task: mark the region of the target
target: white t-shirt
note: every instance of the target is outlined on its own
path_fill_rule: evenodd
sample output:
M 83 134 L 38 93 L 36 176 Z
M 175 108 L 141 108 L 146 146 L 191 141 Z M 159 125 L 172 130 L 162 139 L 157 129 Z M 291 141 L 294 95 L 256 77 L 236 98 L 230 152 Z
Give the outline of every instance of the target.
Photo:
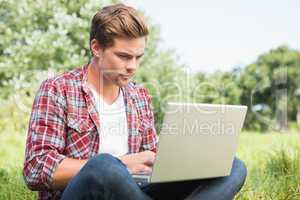
M 114 156 L 120 156 L 128 153 L 128 132 L 127 119 L 123 94 L 122 90 L 119 90 L 119 94 L 116 101 L 111 104 L 107 104 L 99 94 L 92 88 L 91 88 L 95 101 L 97 110 L 99 114 L 100 122 L 100 140 L 98 153 L 108 153 Z

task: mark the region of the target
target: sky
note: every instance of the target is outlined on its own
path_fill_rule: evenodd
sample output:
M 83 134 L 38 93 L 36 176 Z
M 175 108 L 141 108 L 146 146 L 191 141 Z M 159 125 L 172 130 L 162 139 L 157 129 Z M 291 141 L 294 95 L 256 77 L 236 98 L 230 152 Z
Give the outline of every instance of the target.
M 255 61 L 259 55 L 277 47 L 280 45 L 287 45 L 291 48 L 300 50 L 300 0 L 253 0 L 249 1 L 243 0 L 159 0 L 127 0 L 125 3 L 143 11 L 151 18 L 151 23 L 160 26 L 162 43 L 160 42 L 159 48 L 164 49 L 174 49 L 180 58 L 180 63 L 188 65 L 189 69 L 193 72 L 201 71 L 208 73 L 218 70 L 228 71 L 235 67 L 242 67 Z

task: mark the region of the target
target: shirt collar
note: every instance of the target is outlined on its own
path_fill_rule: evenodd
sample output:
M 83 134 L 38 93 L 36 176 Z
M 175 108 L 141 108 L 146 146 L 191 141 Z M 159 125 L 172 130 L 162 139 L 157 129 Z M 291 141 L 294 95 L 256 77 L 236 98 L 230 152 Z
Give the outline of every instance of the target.
M 133 87 L 134 83 L 133 81 L 132 81 L 128 83 L 128 85 L 120 87 L 123 93 L 123 97 L 126 99 L 124 100 L 131 100 L 135 101 L 136 96 L 135 92 L 136 93 Z M 87 84 L 88 73 L 88 69 L 89 63 L 88 63 L 82 66 L 82 87 L 84 92 L 90 94 L 91 94 L 91 92 Z

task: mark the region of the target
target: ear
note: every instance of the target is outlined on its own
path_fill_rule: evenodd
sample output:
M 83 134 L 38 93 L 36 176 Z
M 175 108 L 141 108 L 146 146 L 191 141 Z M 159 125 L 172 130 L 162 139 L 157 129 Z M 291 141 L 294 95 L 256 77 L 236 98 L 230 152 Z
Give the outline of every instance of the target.
M 103 52 L 103 49 L 99 42 L 95 39 L 92 39 L 90 44 L 92 53 L 93 53 L 94 57 L 100 58 L 98 57 L 100 57 L 102 52 Z

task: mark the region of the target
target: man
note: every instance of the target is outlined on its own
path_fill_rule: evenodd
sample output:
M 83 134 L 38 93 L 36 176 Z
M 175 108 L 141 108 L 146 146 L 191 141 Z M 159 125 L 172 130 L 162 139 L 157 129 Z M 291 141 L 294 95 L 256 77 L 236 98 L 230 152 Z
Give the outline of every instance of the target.
M 84 66 L 47 80 L 42 83 L 34 101 L 29 126 L 26 147 L 26 154 L 23 173 L 26 183 L 30 189 L 39 191 L 39 199 L 145 199 L 155 198 L 166 199 L 182 199 L 189 195 L 193 198 L 214 199 L 214 195 L 226 199 L 231 199 L 239 191 L 243 184 L 246 176 L 245 168 L 242 162 L 236 159 L 231 176 L 221 179 L 212 179 L 204 181 L 189 181 L 176 183 L 152 184 L 140 188 L 131 177 L 130 173 L 145 172 L 151 172 L 158 141 L 155 128 L 151 99 L 146 90 L 131 80 L 138 67 L 140 58 L 143 56 L 146 42 L 149 31 L 143 19 L 134 8 L 120 4 L 105 7 L 93 16 L 90 34 L 90 47 L 92 55 L 91 61 Z M 223 192 L 230 186 L 229 192 Z

